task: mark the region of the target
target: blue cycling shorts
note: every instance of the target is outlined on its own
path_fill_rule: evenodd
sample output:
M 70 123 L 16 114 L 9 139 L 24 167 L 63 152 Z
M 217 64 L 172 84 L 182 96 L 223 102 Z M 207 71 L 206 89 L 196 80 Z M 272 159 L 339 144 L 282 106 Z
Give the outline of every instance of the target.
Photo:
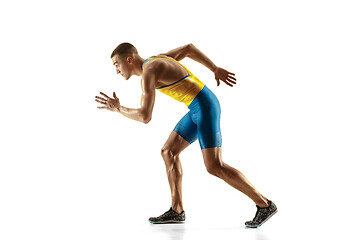
M 219 102 L 216 96 L 205 85 L 201 91 L 197 95 L 188 107 L 190 111 L 180 120 L 174 129 L 174 131 L 184 138 L 187 142 L 192 143 L 199 138 L 200 145 L 202 149 L 217 147 L 221 147 L 222 143 L 222 140 L 220 128 L 220 117 L 221 111 Z

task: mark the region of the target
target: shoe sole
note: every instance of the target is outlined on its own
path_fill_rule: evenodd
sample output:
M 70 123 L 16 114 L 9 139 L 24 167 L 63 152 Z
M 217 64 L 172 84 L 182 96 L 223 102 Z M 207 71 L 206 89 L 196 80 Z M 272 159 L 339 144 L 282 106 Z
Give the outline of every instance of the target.
M 178 224 L 176 223 L 180 224 L 178 223 L 184 223 L 184 221 L 176 221 L 170 220 L 168 221 L 158 222 L 156 222 L 148 221 L 153 224 Z
M 277 213 L 278 210 L 276 208 L 276 211 L 269 215 L 261 224 L 257 225 L 245 225 L 246 227 L 251 228 L 257 228 L 261 226 L 269 219 L 276 213 Z

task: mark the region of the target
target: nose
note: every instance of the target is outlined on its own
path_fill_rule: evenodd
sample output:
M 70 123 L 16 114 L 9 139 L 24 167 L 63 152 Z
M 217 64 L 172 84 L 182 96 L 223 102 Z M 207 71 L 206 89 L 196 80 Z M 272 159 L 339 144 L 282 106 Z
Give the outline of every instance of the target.
M 120 74 L 120 71 L 118 70 L 115 71 L 117 72 L 115 73 Z

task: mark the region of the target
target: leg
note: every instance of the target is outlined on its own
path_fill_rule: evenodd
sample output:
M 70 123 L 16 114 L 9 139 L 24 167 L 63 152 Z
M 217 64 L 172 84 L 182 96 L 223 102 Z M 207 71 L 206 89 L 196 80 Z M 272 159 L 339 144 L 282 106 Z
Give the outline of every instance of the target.
M 161 215 L 157 217 L 153 217 L 149 218 L 149 222 L 154 224 L 167 223 L 179 223 L 185 221 L 185 213 L 183 209 L 182 196 L 182 169 L 179 157 L 179 155 L 190 143 L 175 131 L 178 128 L 175 128 L 170 135 L 168 139 L 161 150 L 161 154 L 164 160 L 165 165 L 170 188 L 171 192 L 172 206 L 168 211 Z
M 190 145 L 184 138 L 174 131 L 173 130 L 165 144 L 161 150 L 161 154 L 164 160 L 166 168 L 169 183 L 171 191 L 172 205 L 172 209 L 180 214 L 183 210 L 182 195 L 182 169 L 179 157 L 179 155 L 186 147 Z
M 243 174 L 236 169 L 228 165 L 222 161 L 222 147 L 215 147 L 213 148 L 208 148 L 202 149 L 203 158 L 208 172 L 211 174 L 220 178 L 232 186 L 246 195 L 254 201 L 257 206 L 261 207 L 268 207 L 269 200 L 259 193 L 255 188 L 246 178 Z

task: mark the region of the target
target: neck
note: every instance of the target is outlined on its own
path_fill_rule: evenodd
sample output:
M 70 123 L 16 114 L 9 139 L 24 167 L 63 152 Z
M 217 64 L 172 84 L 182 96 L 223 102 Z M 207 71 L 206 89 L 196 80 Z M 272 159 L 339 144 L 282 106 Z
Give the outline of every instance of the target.
M 140 57 L 136 59 L 135 58 L 134 65 L 135 63 L 134 70 L 134 75 L 141 76 L 143 71 L 142 66 L 145 60 L 146 59 L 144 59 Z

